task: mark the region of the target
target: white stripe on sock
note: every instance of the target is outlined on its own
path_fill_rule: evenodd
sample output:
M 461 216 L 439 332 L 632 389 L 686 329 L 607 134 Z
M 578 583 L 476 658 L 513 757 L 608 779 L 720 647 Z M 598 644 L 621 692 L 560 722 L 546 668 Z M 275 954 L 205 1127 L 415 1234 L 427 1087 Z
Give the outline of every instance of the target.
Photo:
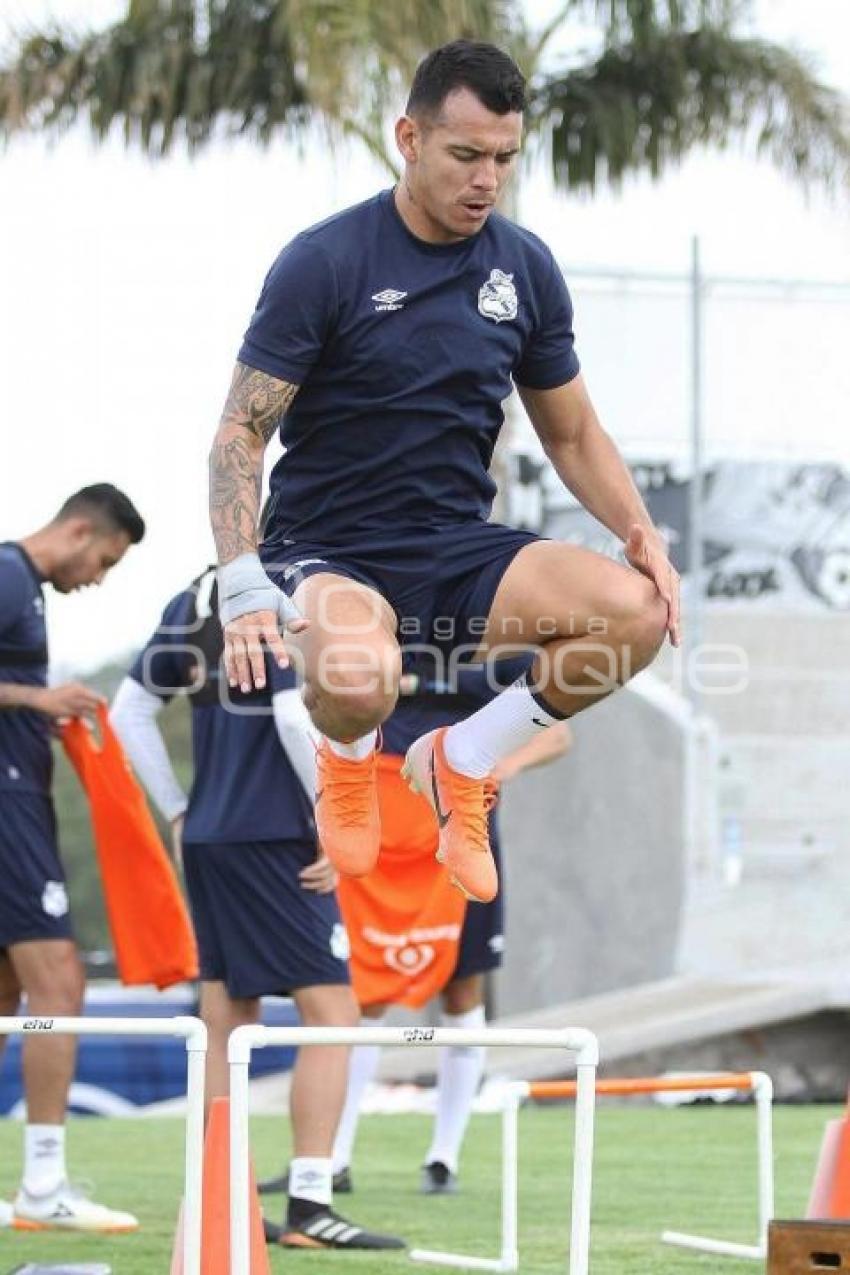
M 373 730 L 366 735 L 352 742 L 344 743 L 326 737 L 329 746 L 336 755 L 347 760 L 364 760 L 374 751 L 377 740 L 377 731 Z

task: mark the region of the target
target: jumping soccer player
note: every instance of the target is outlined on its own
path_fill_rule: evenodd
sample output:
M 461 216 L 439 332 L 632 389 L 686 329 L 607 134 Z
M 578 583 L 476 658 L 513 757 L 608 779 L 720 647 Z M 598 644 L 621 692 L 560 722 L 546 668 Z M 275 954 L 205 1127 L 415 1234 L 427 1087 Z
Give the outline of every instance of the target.
M 48 650 L 42 585 L 49 583 L 62 594 L 100 582 L 146 532 L 144 522 L 126 495 L 110 484 L 95 484 L 72 494 L 49 524 L 19 541 L 0 544 L 0 787 L 3 815 L 0 831 L 0 1016 L 14 1016 L 24 993 L 29 1015 L 74 1017 L 83 1011 L 84 973 L 73 937 L 64 869 L 59 855 L 52 797 L 51 727 L 64 719 L 95 714 L 102 697 L 79 682 L 47 687 Z M 136 1217 L 98 1204 L 68 1182 L 65 1151 L 65 1115 L 76 1058 L 76 1036 L 29 1034 L 23 1044 L 22 1063 L 27 1112 L 22 1182 L 7 1223 L 22 1229 L 54 1229 L 109 1232 L 136 1229 Z
M 462 891 L 480 901 L 494 897 L 498 879 L 487 839 L 485 779 L 499 760 L 547 728 L 600 700 L 652 661 L 667 633 L 679 642 L 678 579 L 625 464 L 596 416 L 573 348 L 571 299 L 552 254 L 538 238 L 494 211 L 521 147 L 524 78 L 508 55 L 488 44 L 457 41 L 433 52 L 420 64 L 395 134 L 405 171 L 398 185 L 300 234 L 282 251 L 268 275 L 244 341 L 211 455 L 211 518 L 218 551 L 228 677 L 245 688 L 265 682 L 263 647 L 287 661 L 278 622 L 286 624 L 306 680 L 305 701 L 323 740 L 318 757 L 317 821 L 322 848 L 343 874 L 364 875 L 374 866 L 380 843 L 375 782 L 376 730 L 394 707 L 404 648 L 424 644 L 457 659 L 485 660 L 518 643 L 537 651 L 531 675 L 461 722 L 422 737 L 409 750 L 406 774 L 433 805 L 440 827 L 439 854 Z M 487 471 L 503 418 L 502 406 L 514 385 L 559 477 L 594 515 L 625 542 L 626 567 L 581 548 L 487 522 L 495 487 Z M 259 559 L 255 535 L 264 449 L 277 428 L 286 451 L 271 475 L 271 513 Z
M 305 1026 L 351 1026 L 359 1020 L 347 967 L 348 943 L 333 891 L 337 874 L 317 849 L 310 797 L 315 783 L 315 760 L 308 719 L 291 671 L 270 666 L 269 689 L 229 698 L 218 677 L 223 641 L 217 610 L 213 568 L 168 603 L 158 628 L 118 689 L 111 719 L 140 778 L 171 827 L 176 848 L 180 847 L 201 965 L 201 1016 L 209 1031 L 206 1101 L 229 1094 L 227 1041 L 235 1027 L 259 1021 L 261 996 L 291 993 Z M 287 1247 L 379 1249 L 404 1247 L 402 1240 L 368 1231 L 339 1217 L 331 1208 L 331 1148 L 345 1093 L 349 1050 L 338 1046 L 314 1046 L 300 1050 L 293 1074 L 290 1102 L 295 1154 L 284 1230 L 266 1222 L 266 1237 Z M 177 780 L 155 719 L 165 701 L 188 688 L 192 710 L 194 780 L 188 801 Z

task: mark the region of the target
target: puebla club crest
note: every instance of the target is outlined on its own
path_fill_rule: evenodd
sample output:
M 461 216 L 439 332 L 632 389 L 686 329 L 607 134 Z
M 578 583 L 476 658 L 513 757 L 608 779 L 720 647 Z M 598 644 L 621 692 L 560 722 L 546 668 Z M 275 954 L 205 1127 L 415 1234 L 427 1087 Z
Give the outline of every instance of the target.
M 489 277 L 480 288 L 478 295 L 478 311 L 485 317 L 498 323 L 515 319 L 518 311 L 518 300 L 512 274 L 507 274 L 498 269 L 493 269 Z

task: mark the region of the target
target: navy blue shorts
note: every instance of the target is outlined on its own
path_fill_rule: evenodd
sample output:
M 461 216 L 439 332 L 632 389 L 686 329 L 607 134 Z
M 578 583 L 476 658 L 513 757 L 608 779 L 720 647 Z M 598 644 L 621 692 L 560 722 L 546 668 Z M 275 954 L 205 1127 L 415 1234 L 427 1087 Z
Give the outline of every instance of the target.
M 541 539 L 533 533 L 477 520 L 423 531 L 414 537 L 390 534 L 343 546 L 310 541 L 275 541 L 262 545 L 260 551 L 264 567 L 277 586 L 291 595 L 305 577 L 322 572 L 333 572 L 374 588 L 394 609 L 398 623 L 398 641 L 403 648 L 427 643 L 447 652 L 464 648 L 461 658 L 470 658 L 479 646 L 498 586 L 510 563 L 522 548 Z
M 285 994 L 318 984 L 348 984 L 348 941 L 334 893 L 321 895 L 302 888 L 297 873 L 316 859 L 315 843 L 290 840 L 235 843 L 190 843 L 183 846 L 184 873 L 199 950 L 201 979 L 224 982 L 231 997 L 242 998 Z
M 451 980 L 484 973 L 501 967 L 504 948 L 504 882 L 496 812 L 490 814 L 489 827 L 490 842 L 498 873 L 500 886 L 497 896 L 489 904 L 469 901 L 461 934 L 457 962 Z
M 0 950 L 16 943 L 30 940 L 73 939 L 64 869 L 59 856 L 54 809 L 50 797 L 36 793 L 10 794 L 3 791 L 0 827 Z

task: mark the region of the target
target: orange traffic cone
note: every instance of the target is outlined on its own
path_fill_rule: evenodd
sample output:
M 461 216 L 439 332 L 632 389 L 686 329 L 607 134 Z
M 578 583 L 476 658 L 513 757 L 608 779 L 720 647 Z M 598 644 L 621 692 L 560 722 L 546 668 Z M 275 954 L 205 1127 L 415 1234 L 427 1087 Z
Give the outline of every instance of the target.
M 227 1098 L 214 1099 L 209 1115 L 204 1145 L 203 1176 L 201 1275 L 230 1275 L 229 1102 Z M 251 1166 L 251 1275 L 271 1275 L 254 1173 Z M 184 1275 L 183 1252 L 183 1208 L 181 1204 L 171 1261 L 170 1275 Z
M 848 1107 L 844 1117 L 828 1122 L 825 1129 L 806 1214 L 807 1218 L 838 1219 L 850 1219 L 850 1094 L 848 1094 Z

